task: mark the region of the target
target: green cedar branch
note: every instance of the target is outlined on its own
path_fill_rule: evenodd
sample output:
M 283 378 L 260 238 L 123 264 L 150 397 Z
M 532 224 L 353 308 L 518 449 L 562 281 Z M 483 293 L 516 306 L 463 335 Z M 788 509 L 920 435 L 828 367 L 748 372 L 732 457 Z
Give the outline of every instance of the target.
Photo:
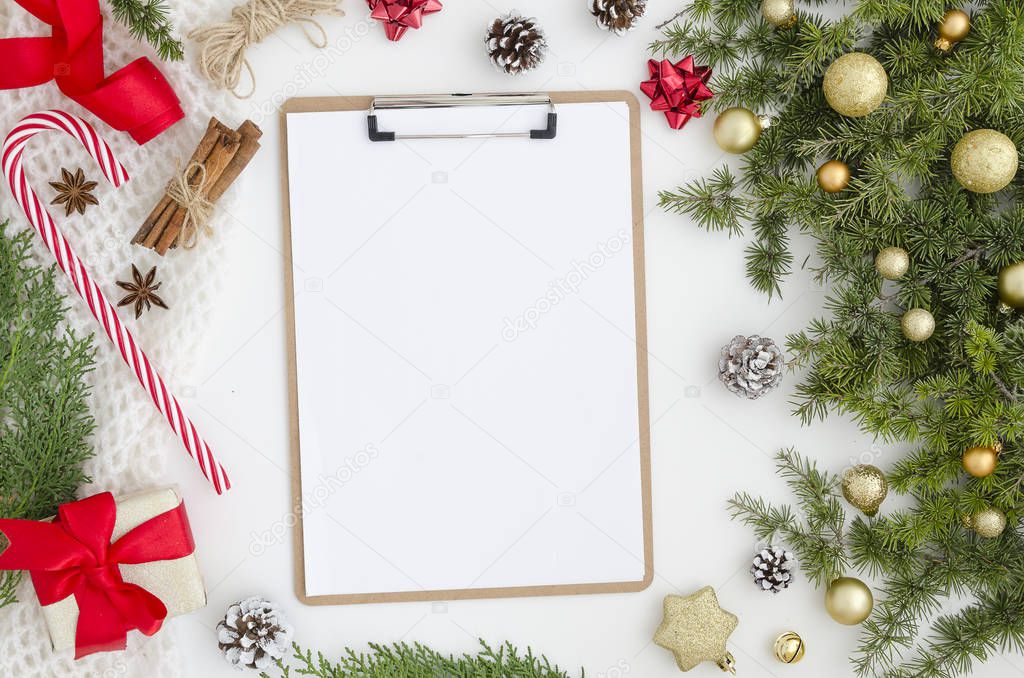
M 524 654 L 508 642 L 495 650 L 480 639 L 480 650 L 475 654 L 445 655 L 418 643 L 411 645 L 400 643 L 391 645 L 369 644 L 370 652 L 362 653 L 346 647 L 340 660 L 332 661 L 320 652 L 315 653 L 294 643 L 291 661 L 276 661 L 281 678 L 289 678 L 293 675 L 318 678 L 423 678 L 457 677 L 462 678 L 569 678 L 569 674 L 543 656 L 535 656 L 529 647 Z M 261 678 L 271 678 L 270 674 L 263 672 Z M 585 673 L 581 670 L 580 678 L 585 678 Z
M 56 289 L 54 269 L 42 270 L 31 263 L 32 230 L 12 236 L 7 233 L 7 222 L 0 223 L 0 517 L 40 520 L 53 515 L 58 505 L 74 499 L 76 489 L 88 479 L 81 470 L 82 463 L 93 455 L 90 440 L 95 425 L 86 403 L 89 390 L 85 380 L 94 363 L 91 337 L 82 338 L 66 328 L 64 299 Z M 15 601 L 15 591 L 21 572 L 0 572 L 0 608 Z M 5 539 L 0 534 L 0 549 Z

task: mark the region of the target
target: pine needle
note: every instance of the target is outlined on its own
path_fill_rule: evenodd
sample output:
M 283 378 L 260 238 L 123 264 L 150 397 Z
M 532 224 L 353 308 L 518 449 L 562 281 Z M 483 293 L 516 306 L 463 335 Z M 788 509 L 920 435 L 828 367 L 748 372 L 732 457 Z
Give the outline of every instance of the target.
M 184 47 L 176 36 L 168 18 L 168 8 L 164 0 L 109 0 L 116 20 L 128 28 L 132 36 L 139 40 L 145 40 L 155 48 L 160 58 L 166 61 L 178 61 L 184 58 Z

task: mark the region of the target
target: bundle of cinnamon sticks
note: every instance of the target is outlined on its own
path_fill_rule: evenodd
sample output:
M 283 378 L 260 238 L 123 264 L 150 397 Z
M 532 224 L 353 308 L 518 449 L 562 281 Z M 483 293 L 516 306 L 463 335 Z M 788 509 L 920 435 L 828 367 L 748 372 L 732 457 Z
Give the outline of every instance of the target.
M 215 118 L 211 118 L 208 128 L 188 162 L 182 170 L 188 174 L 183 178 L 194 193 L 210 203 L 215 203 L 238 177 L 260 147 L 259 140 L 262 135 L 261 129 L 248 119 L 234 131 Z M 187 208 L 166 193 L 136 233 L 131 242 L 154 250 L 162 255 L 179 244 L 186 221 Z

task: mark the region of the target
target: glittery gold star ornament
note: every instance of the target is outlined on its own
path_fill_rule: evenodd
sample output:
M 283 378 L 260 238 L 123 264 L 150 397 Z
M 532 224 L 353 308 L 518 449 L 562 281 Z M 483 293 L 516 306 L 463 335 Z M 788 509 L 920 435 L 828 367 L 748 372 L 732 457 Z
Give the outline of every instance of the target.
M 707 586 L 688 596 L 667 595 L 664 600 L 664 619 L 654 635 L 654 642 L 659 646 L 671 651 L 680 670 L 686 672 L 705 661 L 715 662 L 724 671 L 735 674 L 735 658 L 726 648 L 726 642 L 738 624 L 738 617 L 720 608 L 714 588 Z

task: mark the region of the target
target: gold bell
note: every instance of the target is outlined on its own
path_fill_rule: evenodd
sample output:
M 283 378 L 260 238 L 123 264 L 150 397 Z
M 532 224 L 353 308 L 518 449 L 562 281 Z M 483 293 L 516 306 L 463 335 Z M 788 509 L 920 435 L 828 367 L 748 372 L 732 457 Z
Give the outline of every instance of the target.
M 775 641 L 774 646 L 774 655 L 781 663 L 792 664 L 798 663 L 804 656 L 805 652 L 805 646 L 801 637 L 795 631 L 788 631 L 779 636 Z

